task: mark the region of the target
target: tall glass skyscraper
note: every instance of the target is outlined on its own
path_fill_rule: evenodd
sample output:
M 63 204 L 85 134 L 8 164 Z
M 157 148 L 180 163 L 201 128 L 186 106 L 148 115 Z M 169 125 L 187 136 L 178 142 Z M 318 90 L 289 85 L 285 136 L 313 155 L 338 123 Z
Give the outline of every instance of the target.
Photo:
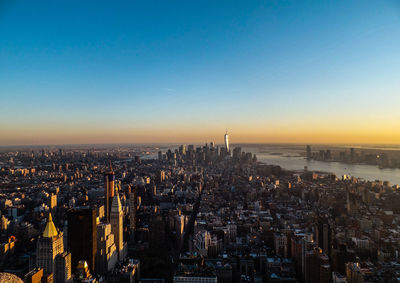
M 224 136 L 225 147 L 227 152 L 229 152 L 229 136 L 227 130 L 226 131 L 226 132 Z

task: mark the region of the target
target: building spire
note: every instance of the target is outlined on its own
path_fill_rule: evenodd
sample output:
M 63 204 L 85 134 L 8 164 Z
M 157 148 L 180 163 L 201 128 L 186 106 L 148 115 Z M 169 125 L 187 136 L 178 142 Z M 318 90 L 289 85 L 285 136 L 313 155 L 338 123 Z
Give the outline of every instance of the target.
M 45 237 L 50 238 L 58 235 L 57 229 L 56 228 L 53 222 L 51 213 L 49 213 L 49 214 L 46 226 L 44 231 L 43 232 L 42 236 Z
M 227 129 L 226 130 L 226 134 L 224 136 L 224 140 L 226 152 L 229 152 L 230 151 L 229 146 L 229 137 Z
M 115 212 L 119 213 L 122 209 L 121 201 L 120 200 L 118 191 L 116 187 L 114 189 L 114 196 L 112 202 L 111 208 L 111 212 Z

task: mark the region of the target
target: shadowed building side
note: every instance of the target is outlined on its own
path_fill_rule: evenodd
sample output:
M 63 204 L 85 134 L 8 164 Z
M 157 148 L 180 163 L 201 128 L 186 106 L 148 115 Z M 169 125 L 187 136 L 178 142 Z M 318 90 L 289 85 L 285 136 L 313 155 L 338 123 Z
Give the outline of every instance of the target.
M 76 209 L 68 211 L 68 245 L 71 256 L 72 269 L 75 270 L 80 260 L 85 260 L 88 264 L 91 271 L 95 271 L 95 260 L 97 249 L 97 239 L 96 216 L 96 210 L 91 208 L 86 209 Z

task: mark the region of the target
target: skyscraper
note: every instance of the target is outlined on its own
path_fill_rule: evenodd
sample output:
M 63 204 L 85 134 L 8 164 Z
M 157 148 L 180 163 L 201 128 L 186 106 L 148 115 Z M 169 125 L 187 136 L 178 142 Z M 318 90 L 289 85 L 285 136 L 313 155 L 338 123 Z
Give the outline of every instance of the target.
M 179 149 L 179 153 L 183 155 L 186 155 L 186 145 L 184 144 L 180 146 Z
M 318 282 L 331 282 L 331 267 L 329 263 L 329 257 L 325 254 L 324 254 L 320 248 L 315 248 L 313 251 L 306 252 L 305 261 L 305 282 L 315 283 Z
M 226 152 L 229 153 L 229 136 L 227 130 L 226 131 L 226 132 L 224 136 L 224 140 L 225 144 Z
M 235 160 L 239 160 L 240 159 L 242 154 L 241 147 L 235 147 L 233 150 L 233 157 Z
M 55 273 L 56 267 L 55 260 L 57 255 L 64 252 L 63 237 L 63 233 L 58 231 L 55 226 L 52 219 L 51 212 L 49 214 L 46 226 L 42 234 L 39 238 L 37 243 L 36 256 L 36 263 L 37 267 L 43 268 L 45 274 Z
M 185 218 L 182 214 L 181 216 L 180 211 L 178 216 L 177 214 L 175 217 L 175 225 L 176 235 L 177 247 L 180 248 L 181 248 L 183 241 L 183 236 L 185 225 Z
M 57 207 L 57 194 L 53 194 L 53 193 L 49 196 L 48 201 L 48 205 L 51 211 L 54 212 L 56 207 Z
M 311 146 L 309 145 L 307 145 L 306 149 L 306 153 L 307 159 L 311 159 L 312 155 L 312 153 Z
M 123 237 L 123 214 L 121 202 L 116 188 L 115 187 L 115 192 L 111 207 L 110 218 L 111 226 L 111 230 L 114 235 L 114 239 L 116 247 L 118 252 L 118 256 L 120 260 L 124 258 L 125 256 Z
M 71 265 L 71 254 L 67 252 L 63 252 L 63 253 L 57 255 L 56 258 L 56 270 L 55 277 L 56 283 L 61 283 L 72 282 L 71 273 L 72 268 Z
M 129 204 L 130 224 L 130 242 L 134 243 L 135 239 L 136 226 L 136 222 L 137 202 L 137 192 L 136 187 L 132 189 L 132 191 L 129 196 Z
M 110 162 L 109 167 L 109 171 L 105 173 L 104 177 L 105 191 L 105 211 L 106 221 L 109 222 L 110 220 L 110 215 L 111 203 L 113 199 L 114 195 L 114 191 L 115 175 Z
M 68 211 L 68 246 L 71 253 L 71 257 L 72 269 L 75 270 L 80 260 L 84 260 L 88 262 L 89 268 L 93 271 L 95 268 L 95 259 L 97 248 L 97 239 L 96 216 L 96 210 L 91 208 L 86 209 L 76 209 Z
M 331 251 L 332 235 L 332 230 L 327 218 L 323 217 L 319 217 L 315 226 L 315 237 L 317 244 L 322 250 L 325 254 L 330 255 Z
M 105 274 L 114 267 L 118 259 L 118 256 L 115 243 L 114 242 L 114 236 L 111 232 L 111 223 L 103 223 L 98 225 L 97 226 L 97 247 L 96 264 L 96 268 L 100 274 Z

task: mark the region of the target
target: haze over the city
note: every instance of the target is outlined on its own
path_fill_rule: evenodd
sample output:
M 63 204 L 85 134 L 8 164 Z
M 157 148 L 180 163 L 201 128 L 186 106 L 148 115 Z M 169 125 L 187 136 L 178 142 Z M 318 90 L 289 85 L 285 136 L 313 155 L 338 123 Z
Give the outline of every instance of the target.
M 113 1 L 95 0 L 21 1 L 0 0 L 0 283 L 331 283 L 400 282 L 400 0 L 342 0 L 330 1 L 286 0 L 193 1 L 181 0 Z
M 214 140 L 222 144 L 222 135 L 227 127 L 234 142 L 355 143 L 400 144 L 400 94 L 400 4 L 396 1 L 238 1 L 142 1 L 122 1 L 117 3 L 106 1 L 1 1 L 0 7 L 0 145 L 42 144 L 204 142 Z

